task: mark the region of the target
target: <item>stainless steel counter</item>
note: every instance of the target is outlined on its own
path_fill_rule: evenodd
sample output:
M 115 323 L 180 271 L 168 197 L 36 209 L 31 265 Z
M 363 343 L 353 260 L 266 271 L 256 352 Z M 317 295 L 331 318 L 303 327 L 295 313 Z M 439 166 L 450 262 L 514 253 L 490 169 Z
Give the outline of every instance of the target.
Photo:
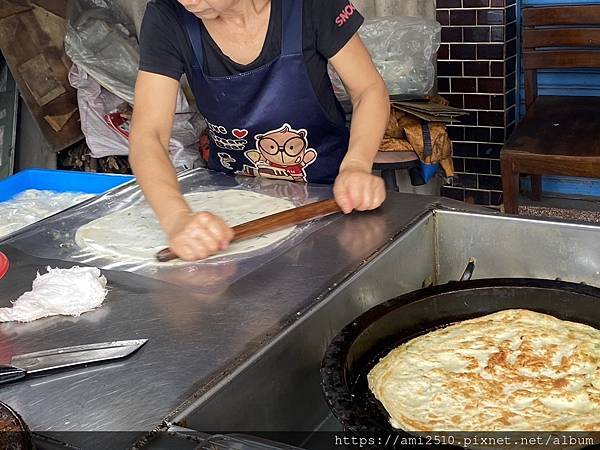
M 381 211 L 341 217 L 309 236 L 299 244 L 218 293 L 206 294 L 124 272 L 103 271 L 109 281 L 110 292 L 102 308 L 78 318 L 47 318 L 28 324 L 0 324 L 0 347 L 3 361 L 7 362 L 11 355 L 57 347 L 120 339 L 148 338 L 149 342 L 128 360 L 72 370 L 18 382 L 0 387 L 0 398 L 18 411 L 34 431 L 150 431 L 160 426 L 166 418 L 172 419 L 194 409 L 196 399 L 231 380 L 234 373 L 307 313 L 322 304 L 336 286 L 357 275 L 374 261 L 396 237 L 421 218 L 429 214 L 437 202 L 436 198 L 397 194 L 391 195 Z M 11 270 L 0 282 L 0 306 L 9 306 L 11 301 L 30 288 L 36 273 L 48 265 L 55 267 L 71 267 L 73 263 L 36 258 L 0 243 L 0 249 L 11 259 Z M 456 203 L 443 200 L 448 206 Z

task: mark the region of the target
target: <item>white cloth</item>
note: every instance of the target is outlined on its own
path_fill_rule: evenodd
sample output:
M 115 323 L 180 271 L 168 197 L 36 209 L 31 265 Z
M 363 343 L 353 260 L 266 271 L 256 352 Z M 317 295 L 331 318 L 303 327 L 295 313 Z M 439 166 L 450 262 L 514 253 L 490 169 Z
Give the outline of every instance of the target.
M 0 308 L 0 322 L 16 321 L 21 322 L 30 322 L 41 318 L 58 315 L 73 316 L 78 316 L 99 307 L 103 302 L 108 292 L 106 288 L 107 281 L 105 277 L 101 275 L 100 269 L 93 267 L 80 267 L 76 266 L 68 269 L 46 267 L 48 272 L 42 275 L 38 274 L 32 285 L 32 290 L 23 294 L 14 302 L 12 307 Z

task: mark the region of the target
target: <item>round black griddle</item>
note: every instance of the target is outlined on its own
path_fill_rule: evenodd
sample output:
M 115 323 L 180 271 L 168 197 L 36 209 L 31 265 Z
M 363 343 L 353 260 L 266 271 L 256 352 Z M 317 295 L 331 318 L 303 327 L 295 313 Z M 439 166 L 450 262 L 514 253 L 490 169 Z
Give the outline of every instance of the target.
M 455 322 L 482 316 L 506 309 L 526 309 L 555 316 L 560 319 L 583 323 L 600 329 L 600 289 L 585 285 L 557 281 L 515 278 L 511 279 L 487 279 L 452 283 L 423 289 L 395 298 L 370 309 L 344 328 L 331 342 L 325 353 L 321 370 L 323 392 L 331 410 L 347 431 L 359 435 L 385 435 L 390 434 L 410 436 L 392 427 L 387 413 L 368 388 L 366 376 L 376 363 L 391 350 L 410 339 Z
M 30 431 L 25 423 L 18 413 L 13 410 L 10 406 L 0 401 L 0 448 L 8 450 L 29 450 L 33 449 L 33 445 Z

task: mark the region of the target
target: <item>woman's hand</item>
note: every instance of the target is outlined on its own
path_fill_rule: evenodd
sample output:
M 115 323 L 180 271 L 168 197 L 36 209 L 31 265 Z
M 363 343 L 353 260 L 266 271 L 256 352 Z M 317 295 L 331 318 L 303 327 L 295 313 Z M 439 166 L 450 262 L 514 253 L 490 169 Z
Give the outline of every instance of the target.
M 386 197 L 386 193 L 383 179 L 374 175 L 369 171 L 363 168 L 349 167 L 342 168 L 335 182 L 333 190 L 336 201 L 346 215 L 354 210 L 363 211 L 375 209 L 379 207 L 384 201 Z
M 233 230 L 220 218 L 208 212 L 201 212 L 195 213 L 188 211 L 182 211 L 176 215 L 169 226 L 165 228 L 169 241 L 169 247 L 180 259 L 188 261 L 194 261 L 204 259 L 228 248 L 231 241 L 234 235 Z

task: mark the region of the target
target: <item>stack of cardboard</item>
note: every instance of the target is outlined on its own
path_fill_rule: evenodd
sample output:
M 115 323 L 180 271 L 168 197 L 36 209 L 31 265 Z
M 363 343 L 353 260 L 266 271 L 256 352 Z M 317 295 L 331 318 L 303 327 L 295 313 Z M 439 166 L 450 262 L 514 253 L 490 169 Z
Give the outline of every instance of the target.
M 66 0 L 0 0 L 0 49 L 16 81 L 22 96 L 50 146 L 55 151 L 60 151 L 84 138 L 80 127 L 76 91 L 69 85 L 68 74 L 71 63 L 63 51 L 66 21 Z
M 447 134 L 446 123 L 455 121 L 467 112 L 456 108 L 449 107 L 447 101 L 441 97 L 436 96 L 424 101 L 420 100 L 407 102 L 392 101 L 391 106 L 391 112 L 387 130 L 381 145 L 381 151 L 390 152 L 415 152 L 422 161 L 429 164 L 440 163 L 447 177 L 452 177 L 454 173 L 452 159 L 452 144 Z M 427 139 L 424 134 L 424 127 L 427 127 Z
M 439 122 L 450 123 L 459 120 L 459 117 L 467 114 L 464 110 L 448 106 L 446 103 L 438 99 L 434 100 L 398 101 L 392 102 L 392 108 L 409 114 L 428 122 Z

